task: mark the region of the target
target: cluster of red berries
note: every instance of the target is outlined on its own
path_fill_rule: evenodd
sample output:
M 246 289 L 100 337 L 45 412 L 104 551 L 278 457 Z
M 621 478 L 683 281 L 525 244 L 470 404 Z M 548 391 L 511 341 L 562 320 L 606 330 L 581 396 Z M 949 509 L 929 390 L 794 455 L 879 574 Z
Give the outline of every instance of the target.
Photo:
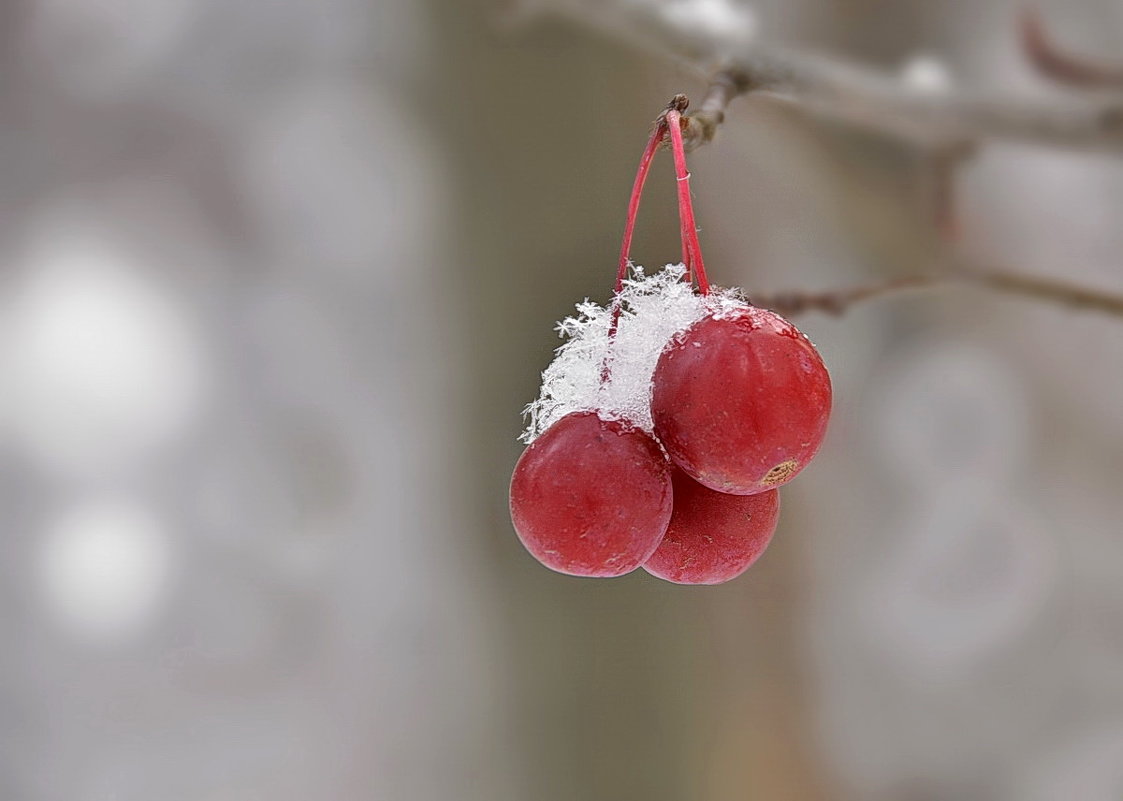
M 775 530 L 779 508 L 778 487 L 793 479 L 817 453 L 825 433 L 832 404 L 829 373 L 812 344 L 795 326 L 773 312 L 744 303 L 711 305 L 691 326 L 671 337 L 659 356 L 650 381 L 650 434 L 629 420 L 609 419 L 596 409 L 573 411 L 556 420 L 521 455 L 510 484 L 510 507 L 516 533 L 532 555 L 549 568 L 573 576 L 617 577 L 640 567 L 655 576 L 680 584 L 714 584 L 728 581 L 746 570 L 767 547 Z M 617 281 L 618 300 L 629 265 L 628 253 L 640 196 L 650 162 L 665 137 L 669 138 L 676 168 L 686 281 L 696 277 L 701 295 L 710 294 L 694 223 L 682 136 L 684 98 L 678 96 L 658 120 L 641 163 L 632 195 Z M 614 337 L 620 309 L 617 301 L 609 337 Z M 607 361 L 601 381 L 611 380 Z

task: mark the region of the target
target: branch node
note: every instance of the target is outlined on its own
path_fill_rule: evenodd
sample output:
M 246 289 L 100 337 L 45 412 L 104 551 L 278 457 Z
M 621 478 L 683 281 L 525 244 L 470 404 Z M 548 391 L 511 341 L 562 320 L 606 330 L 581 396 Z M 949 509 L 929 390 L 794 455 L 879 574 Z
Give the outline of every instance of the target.
M 712 142 L 720 125 L 725 121 L 725 111 L 732 99 L 750 91 L 756 86 L 748 72 L 730 67 L 718 71 L 711 76 L 706 92 L 698 109 L 688 117 L 684 118 L 684 142 L 687 150 L 691 151 L 701 146 Z
M 938 92 L 920 91 L 901 80 L 871 67 L 776 43 L 760 37 L 735 41 L 719 30 L 690 28 L 679 17 L 662 13 L 664 3 L 629 0 L 537 0 L 548 9 L 616 35 L 673 60 L 699 74 L 706 74 L 715 62 L 722 66 L 716 74 L 711 74 L 706 99 L 689 118 L 683 136 L 689 150 L 712 140 L 731 98 L 749 92 L 760 93 L 774 102 L 796 106 L 815 116 L 922 145 L 945 139 L 1003 140 L 1068 150 L 1123 153 L 1123 108 L 1117 98 L 1087 97 L 1061 102 L 1054 99 L 1027 100 L 999 95 L 988 96 L 951 89 Z M 1100 63 L 1062 53 L 1048 42 L 1035 12 L 1029 11 L 1021 17 L 1023 47 L 1039 69 L 1050 63 L 1050 74 L 1079 86 L 1123 88 L 1123 65 Z

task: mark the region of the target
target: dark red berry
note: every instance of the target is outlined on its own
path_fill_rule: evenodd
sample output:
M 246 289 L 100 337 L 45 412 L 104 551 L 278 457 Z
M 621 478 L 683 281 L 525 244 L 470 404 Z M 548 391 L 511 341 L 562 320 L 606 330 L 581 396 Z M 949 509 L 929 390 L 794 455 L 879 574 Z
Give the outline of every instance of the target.
M 659 578 L 678 584 L 719 584 L 737 577 L 759 558 L 770 542 L 776 528 L 779 510 L 779 491 L 773 490 L 753 495 L 735 495 L 720 493 L 706 488 L 678 470 L 673 470 L 674 511 L 665 537 L 653 555 L 642 565 L 646 571 Z
M 653 378 L 652 414 L 655 432 L 675 463 L 696 481 L 719 492 L 747 495 L 782 486 L 802 470 L 817 452 L 824 437 L 831 408 L 831 385 L 829 375 L 816 349 L 798 329 L 779 315 L 764 309 L 749 307 L 701 319 L 669 344 L 660 356 Z
M 549 568 L 569 575 L 607 577 L 628 573 L 644 562 L 660 544 L 672 513 L 672 487 L 669 462 L 653 438 L 622 423 L 602 420 L 593 412 L 570 413 L 553 424 L 524 451 L 516 466 L 510 487 L 510 505 L 513 524 L 520 539 L 533 556 Z

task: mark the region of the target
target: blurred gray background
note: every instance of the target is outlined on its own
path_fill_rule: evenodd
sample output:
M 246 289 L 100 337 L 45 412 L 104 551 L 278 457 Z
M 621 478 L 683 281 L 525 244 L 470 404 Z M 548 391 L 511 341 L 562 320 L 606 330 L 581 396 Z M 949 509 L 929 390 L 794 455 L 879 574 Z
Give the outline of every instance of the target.
M 831 366 L 838 405 L 820 459 L 785 491 L 781 527 L 766 557 L 740 580 L 718 588 L 675 587 L 639 573 L 613 581 L 578 580 L 545 571 L 522 550 L 508 522 L 506 493 L 524 406 L 557 344 L 552 325 L 583 298 L 608 299 L 631 178 L 651 119 L 675 91 L 701 96 L 703 85 L 665 60 L 571 22 L 525 17 L 515 5 L 479 0 L 7 0 L 0 8 L 0 376 L 0 572 L 0 798 L 4 801 L 422 801 L 618 799 L 1118 800 L 1123 786 L 1123 320 L 951 288 L 799 319 Z M 710 277 L 751 290 L 834 288 L 909 273 L 933 244 L 923 161 L 905 145 L 737 100 L 716 142 L 690 157 Z M 963 167 L 959 183 L 963 248 L 1023 270 L 1123 290 L 1123 163 L 1116 159 L 994 144 Z M 921 54 L 943 60 L 955 85 L 1029 96 L 1058 92 L 1027 68 L 1012 32 L 1013 2 L 765 2 L 751 7 L 763 36 L 832 51 L 894 71 Z M 1086 53 L 1119 57 L 1123 8 L 1112 0 L 1041 3 L 1057 36 Z M 670 159 L 656 162 L 633 254 L 650 268 L 678 258 Z

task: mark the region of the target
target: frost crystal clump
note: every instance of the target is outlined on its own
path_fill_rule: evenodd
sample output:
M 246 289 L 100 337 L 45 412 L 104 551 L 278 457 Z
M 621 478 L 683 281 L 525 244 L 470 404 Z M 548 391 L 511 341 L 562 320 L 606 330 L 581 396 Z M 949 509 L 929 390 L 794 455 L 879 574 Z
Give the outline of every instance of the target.
M 568 340 L 557 349 L 555 359 L 544 372 L 539 397 L 524 409 L 528 427 L 520 439 L 529 444 L 559 418 L 576 411 L 597 411 L 603 419 L 624 421 L 650 433 L 653 427 L 650 410 L 652 377 L 660 354 L 671 339 L 708 313 L 719 314 L 735 307 L 745 307 L 745 303 L 733 290 L 715 291 L 705 297 L 695 294 L 691 283 L 683 281 L 685 269 L 682 265 L 669 265 L 661 271 L 646 277 L 640 267 L 633 268 L 634 277 L 628 280 L 615 302 L 620 302 L 620 316 L 614 337 L 609 336 L 614 304 L 603 307 L 587 300 L 577 305 L 577 316 L 564 319 L 557 327 L 560 336 Z

